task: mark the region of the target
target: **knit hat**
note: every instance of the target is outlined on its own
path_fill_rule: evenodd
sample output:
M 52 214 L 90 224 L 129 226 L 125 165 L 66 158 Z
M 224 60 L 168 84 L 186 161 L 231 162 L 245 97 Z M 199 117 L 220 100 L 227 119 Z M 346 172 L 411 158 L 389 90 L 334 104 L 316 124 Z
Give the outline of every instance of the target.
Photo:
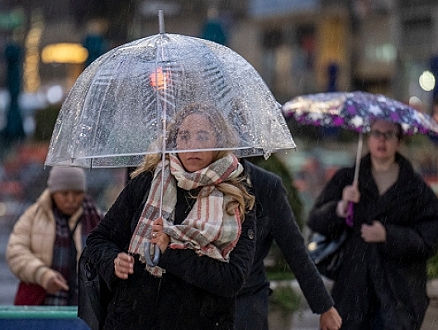
M 56 166 L 51 169 L 47 183 L 48 188 L 51 193 L 59 191 L 72 190 L 85 192 L 86 188 L 86 182 L 85 173 L 83 169 L 75 167 L 60 166 Z

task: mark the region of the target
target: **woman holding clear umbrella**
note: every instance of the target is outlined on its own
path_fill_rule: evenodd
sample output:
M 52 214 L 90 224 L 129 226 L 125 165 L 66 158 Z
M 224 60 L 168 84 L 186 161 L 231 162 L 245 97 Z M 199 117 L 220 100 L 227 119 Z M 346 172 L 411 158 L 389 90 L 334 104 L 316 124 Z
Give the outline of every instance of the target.
M 215 108 L 195 104 L 180 111 L 174 125 L 169 131 L 167 144 L 177 146 L 178 154 L 168 154 L 164 165 L 160 163 L 160 157 L 156 155 L 146 156 L 144 163 L 140 165 L 101 223 L 91 234 L 87 242 L 92 261 L 113 294 L 103 329 L 233 329 L 234 297 L 243 285 L 251 268 L 255 247 L 255 231 L 254 198 L 249 192 L 246 179 L 242 174 L 243 168 L 231 152 L 209 150 L 220 148 L 224 141 L 235 137 Z M 161 254 L 157 267 L 145 266 L 143 245 L 149 241 L 160 248 Z M 164 178 L 163 202 L 159 203 L 161 170 L 168 173 Z M 198 152 L 183 150 L 204 149 Z
M 354 168 L 340 169 L 329 182 L 317 200 L 309 215 L 308 224 L 311 229 L 324 235 L 333 237 L 347 226 L 346 221 L 348 202 L 354 202 L 354 218 L 345 247 L 344 260 L 332 290 L 335 306 L 343 319 L 342 329 L 400 329 L 411 330 L 420 329 L 429 301 L 426 292 L 427 277 L 426 262 L 438 249 L 438 200 L 434 193 L 414 170 L 410 162 L 398 152 L 401 145 L 402 131 L 400 125 L 377 119 L 372 125 L 368 140 L 369 153 L 363 157 L 360 164 L 358 183 L 353 185 Z

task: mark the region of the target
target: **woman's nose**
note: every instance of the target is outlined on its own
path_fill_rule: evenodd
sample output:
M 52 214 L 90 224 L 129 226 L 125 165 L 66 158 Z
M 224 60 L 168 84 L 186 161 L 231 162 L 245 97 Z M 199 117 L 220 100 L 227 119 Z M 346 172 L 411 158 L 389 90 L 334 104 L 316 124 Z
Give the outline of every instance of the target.
M 190 138 L 187 141 L 186 147 L 190 150 L 190 149 L 194 149 L 198 146 L 197 145 L 196 139 Z
M 68 193 L 66 196 L 67 201 L 69 202 L 73 202 L 75 199 L 75 194 L 73 193 Z

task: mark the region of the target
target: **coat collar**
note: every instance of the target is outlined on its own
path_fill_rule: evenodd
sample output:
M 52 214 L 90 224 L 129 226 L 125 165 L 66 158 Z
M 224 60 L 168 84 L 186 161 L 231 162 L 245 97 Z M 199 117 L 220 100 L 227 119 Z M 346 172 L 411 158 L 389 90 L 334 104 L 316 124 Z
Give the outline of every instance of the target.
M 47 187 L 43 192 L 38 198 L 37 200 L 38 208 L 39 208 L 48 214 L 51 214 L 53 217 L 53 209 L 54 205 L 51 193 Z M 82 214 L 83 210 L 83 206 L 81 206 L 74 214 L 70 216 L 69 223 L 70 228 L 75 224 L 77 220 Z
M 399 153 L 396 153 L 395 157 L 395 161 L 399 164 L 400 169 L 398 178 L 394 185 L 383 195 L 382 196 L 382 202 L 386 202 L 386 198 L 390 198 L 393 194 L 393 192 L 403 190 L 404 193 L 406 193 L 411 189 L 416 188 L 409 184 L 409 183 L 413 175 L 414 170 L 410 161 L 403 156 Z M 361 191 L 370 193 L 375 196 L 379 195 L 378 194 L 378 189 L 376 184 L 373 178 L 371 170 L 371 158 L 369 153 L 362 158 L 360 171 L 359 172 L 359 184 Z

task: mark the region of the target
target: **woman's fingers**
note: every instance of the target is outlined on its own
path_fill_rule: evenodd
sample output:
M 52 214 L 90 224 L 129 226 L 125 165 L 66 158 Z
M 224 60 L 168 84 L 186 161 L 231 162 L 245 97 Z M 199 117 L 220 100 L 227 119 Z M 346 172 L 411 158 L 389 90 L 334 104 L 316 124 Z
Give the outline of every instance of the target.
M 133 272 L 134 261 L 133 257 L 124 252 L 118 254 L 118 255 L 114 260 L 114 268 L 116 276 L 122 279 L 127 279 L 129 274 L 132 274 Z
M 163 228 L 163 220 L 162 218 L 158 218 L 153 222 L 152 227 L 152 236 L 154 232 L 155 233 L 162 232 Z M 156 238 L 157 236 L 157 235 L 155 236 Z M 152 237 L 154 238 L 154 236 Z
M 351 186 L 346 186 L 343 191 L 343 194 L 342 199 L 346 201 L 351 201 L 356 203 L 359 202 L 360 198 L 360 193 L 356 186 L 350 185 Z
M 153 225 L 161 225 L 162 227 L 163 223 L 163 220 L 160 216 L 159 218 L 155 219 L 153 223 Z

